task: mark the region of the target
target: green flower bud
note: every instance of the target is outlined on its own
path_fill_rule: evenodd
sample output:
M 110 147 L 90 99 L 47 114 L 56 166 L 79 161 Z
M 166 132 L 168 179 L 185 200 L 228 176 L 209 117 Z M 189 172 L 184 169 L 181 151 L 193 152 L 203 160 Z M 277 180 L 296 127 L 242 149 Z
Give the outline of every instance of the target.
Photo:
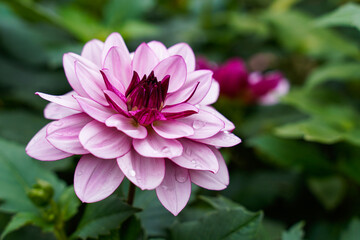
M 33 186 L 27 193 L 27 194 L 30 199 L 35 205 L 40 207 L 44 207 L 48 205 L 52 199 L 54 192 L 53 188 L 50 183 L 47 182 L 43 180 L 37 180 L 37 183 L 33 185 Z

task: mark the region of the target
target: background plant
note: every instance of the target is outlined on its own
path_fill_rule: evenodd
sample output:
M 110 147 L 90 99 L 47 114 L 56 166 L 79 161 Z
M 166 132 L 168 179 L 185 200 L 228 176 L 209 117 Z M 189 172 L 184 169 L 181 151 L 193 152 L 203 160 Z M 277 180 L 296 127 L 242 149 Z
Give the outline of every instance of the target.
M 104 1 L 64 0 L 1 0 L 0 5 L 0 226 L 3 239 L 60 239 L 72 238 L 125 239 L 184 239 L 195 236 L 199 239 L 343 239 L 356 239 L 360 234 L 359 209 L 360 195 L 360 119 L 359 115 L 360 99 L 359 46 L 360 6 L 354 1 L 297 0 L 207 1 L 198 0 L 170 1 L 155 0 L 135 1 L 111 0 Z M 190 203 L 178 217 L 174 217 L 160 206 L 153 191 L 137 192 L 133 207 L 123 203 L 127 196 L 126 183 L 110 198 L 94 204 L 81 204 L 73 193 L 72 174 L 78 160 L 75 156 L 64 161 L 48 163 L 34 161 L 24 154 L 25 143 L 47 122 L 41 116 L 46 102 L 35 96 L 34 91 L 62 94 L 70 90 L 63 73 L 61 59 L 64 52 L 79 52 L 84 42 L 94 38 L 102 40 L 113 31 L 122 33 L 131 51 L 143 41 L 159 40 L 170 46 L 178 42 L 188 42 L 197 54 L 219 63 L 235 56 L 245 59 L 250 70 L 281 70 L 292 84 L 291 91 L 279 104 L 272 106 L 246 105 L 222 95 L 215 107 L 237 125 L 236 132 L 243 140 L 241 145 L 222 151 L 229 165 L 231 179 L 229 187 L 220 193 L 194 188 Z

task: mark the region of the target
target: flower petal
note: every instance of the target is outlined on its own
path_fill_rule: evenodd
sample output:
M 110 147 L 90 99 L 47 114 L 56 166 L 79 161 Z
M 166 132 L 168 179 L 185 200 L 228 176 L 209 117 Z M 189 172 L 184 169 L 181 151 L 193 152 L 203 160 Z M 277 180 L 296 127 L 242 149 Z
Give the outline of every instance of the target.
M 84 155 L 79 161 L 76 168 L 74 178 L 74 188 L 76 194 L 82 202 L 90 203 L 99 201 L 104 199 L 110 195 L 115 191 L 122 181 L 124 177 L 124 175 L 119 168 L 115 159 L 110 160 L 100 159 L 91 155 Z
M 77 102 L 72 95 L 76 96 L 77 95 L 76 93 L 72 91 L 72 92 L 60 96 L 56 96 L 38 92 L 35 93 L 40 96 L 42 98 L 49 101 L 60 105 L 64 107 L 72 109 L 77 111 L 81 111 L 82 110 Z
M 44 127 L 31 139 L 26 148 L 26 153 L 31 157 L 39 160 L 46 161 L 50 161 L 62 159 L 68 157 L 72 155 L 71 153 L 64 152 L 56 148 L 52 145 L 46 140 L 46 130 L 49 125 L 48 123 L 45 127 Z
M 188 170 L 177 166 L 170 161 L 166 161 L 166 165 L 165 176 L 163 181 L 157 189 L 156 187 L 156 191 L 158 198 L 164 207 L 169 210 L 172 214 L 176 216 L 186 205 L 190 197 L 191 191 L 191 182 L 189 177 Z
M 115 33 L 110 34 L 105 41 L 101 59 L 103 63 L 110 49 L 111 48 L 115 46 L 121 48 L 123 53 L 129 55 L 129 52 L 124 41 L 122 37 L 119 33 L 113 32 Z
M 81 112 L 68 108 L 62 106 L 58 104 L 54 103 L 50 102 L 52 103 L 47 104 L 44 110 L 44 117 L 48 119 L 56 120 L 72 115 L 79 113 Z
M 215 109 L 214 107 L 210 106 L 200 106 L 201 109 L 213 114 L 215 116 L 223 121 L 225 125 L 223 129 L 221 130 L 226 131 L 231 131 L 235 129 L 235 125 L 229 120 Z
M 75 64 L 75 72 L 81 85 L 88 95 L 89 96 L 94 100 L 99 103 L 105 106 L 109 105 L 105 97 L 103 92 L 106 88 L 103 78 L 99 71 L 96 71 L 89 68 L 80 62 L 76 61 Z
M 119 114 L 116 114 L 107 119 L 105 123 L 107 127 L 116 127 L 118 130 L 123 132 L 131 138 L 142 139 L 146 138 L 147 134 L 147 131 L 145 127 L 137 123 L 136 122 L 133 118 L 129 118 Z
M 81 55 L 83 57 L 91 61 L 92 62 L 100 69 L 102 68 L 101 58 L 103 47 L 104 49 L 104 43 L 99 40 L 95 39 L 93 39 L 85 44 L 82 50 Z
M 199 170 L 207 170 L 215 173 L 218 171 L 219 167 L 218 161 L 216 157 L 209 147 L 204 144 L 185 139 L 178 140 L 182 143 L 184 150 L 182 155 L 178 157 L 171 158 L 172 161 L 183 168 Z
M 127 178 L 136 185 L 143 190 L 147 189 L 150 190 L 154 189 L 160 185 L 164 178 L 165 172 L 165 162 L 163 158 L 150 158 L 142 156 L 136 153 L 133 149 L 123 156 L 117 159 L 118 164 L 120 168 Z
M 166 118 L 170 119 L 174 119 L 188 116 L 192 114 L 198 113 L 199 109 L 188 103 L 181 103 L 179 104 L 170 106 L 166 106 L 163 110 L 162 108 L 162 113 Z
M 189 170 L 190 177 L 192 182 L 201 187 L 211 190 L 222 190 L 226 188 L 229 183 L 229 176 L 227 167 L 225 162 L 221 154 L 218 150 L 213 147 L 211 149 L 214 153 L 217 158 L 219 165 L 219 169 L 217 173 L 213 173 L 209 171 L 207 171 Z
M 118 96 L 118 95 L 111 91 L 105 90 L 104 92 L 106 96 L 106 97 L 113 109 L 114 109 L 119 113 L 125 116 L 126 116 L 130 115 L 128 114 L 127 105 L 122 98 Z
M 79 96 L 75 96 L 76 101 L 77 100 L 83 111 L 93 118 L 101 122 L 105 122 L 107 118 L 108 118 L 114 114 L 116 114 L 116 112 L 112 109 L 113 108 L 105 107 L 94 101 L 90 99 L 81 97 Z
M 179 156 L 183 153 L 182 152 L 183 148 L 180 142 L 174 139 L 166 139 L 160 136 L 154 132 L 149 130 L 148 135 L 145 139 L 133 139 L 133 144 L 134 148 L 137 152 L 143 156 L 148 157 L 161 158 L 165 157 L 169 158 Z
M 152 123 L 152 126 L 156 133 L 165 138 L 170 139 L 174 139 L 192 135 L 194 132 L 193 128 L 186 124 L 175 120 L 166 120 L 164 121 L 156 121 Z
M 155 76 L 156 76 L 158 80 L 160 80 L 169 74 L 170 78 L 168 90 L 168 94 L 176 91 L 182 87 L 186 80 L 187 75 L 186 64 L 184 60 L 181 56 L 175 55 L 176 56 L 171 56 L 163 60 L 156 65 L 154 69 Z M 139 76 L 141 77 L 140 73 Z
M 96 65 L 89 60 L 76 54 L 72 53 L 68 53 L 63 55 L 63 65 L 65 73 L 69 83 L 75 92 L 81 96 L 85 97 L 89 97 L 87 93 L 84 89 L 82 85 L 81 85 L 75 72 L 75 62 L 77 61 L 82 63 L 90 68 L 97 71 L 98 67 Z
M 132 63 L 133 71 L 136 71 L 141 79 L 142 79 L 144 75 L 149 75 L 159 61 L 159 60 L 156 55 L 153 51 L 146 43 L 142 43 L 135 51 Z M 161 78 L 156 75 L 155 75 L 159 80 L 163 79 L 163 77 Z M 129 81 L 131 80 L 130 78 Z
M 94 120 L 86 125 L 80 132 L 79 137 L 81 143 L 89 152 L 98 157 L 107 159 L 116 158 L 121 156 L 125 154 L 129 151 L 131 146 L 131 142 L 129 138 L 124 134 L 120 132 L 113 128 L 106 127 L 104 124 Z
M 179 43 L 175 45 L 174 45 L 168 49 L 168 51 L 170 54 L 171 55 L 178 55 L 182 56 L 186 63 L 188 72 L 191 72 L 195 70 L 196 61 L 195 60 L 195 55 L 192 49 L 188 44 L 184 43 Z
M 150 41 L 152 42 L 148 42 L 147 44 L 153 51 L 156 55 L 160 61 L 170 56 L 166 47 L 164 44 L 158 41 Z
M 212 72 L 208 70 L 199 70 L 194 72 L 188 73 L 187 79 L 184 85 L 177 91 L 170 95 L 166 97 L 165 105 L 171 105 L 179 103 L 186 102 L 193 104 L 198 104 L 207 94 L 210 88 L 212 81 Z
M 126 89 L 130 83 L 132 75 L 131 62 L 130 56 L 124 51 L 128 51 L 122 48 L 118 47 L 112 47 L 109 51 L 105 58 L 103 67 L 108 70 L 110 74 L 114 78 L 110 77 L 109 79 L 110 83 L 117 89 L 124 94 Z
M 219 83 L 215 80 L 213 78 L 211 86 L 207 94 L 206 95 L 199 104 L 202 105 L 210 105 L 216 102 L 219 96 L 220 92 L 220 87 Z
M 86 150 L 85 150 L 79 140 L 79 134 L 82 128 L 88 123 L 93 120 L 84 113 L 79 113 L 81 114 L 76 114 L 53 122 L 48 126 L 46 139 L 55 147 L 60 150 L 73 154 L 85 154 L 90 153 Z
M 202 139 L 207 138 L 213 136 L 223 129 L 225 125 L 223 121 L 209 112 L 202 110 L 198 110 L 200 111 L 196 114 L 191 115 L 187 117 L 177 119 L 180 121 L 189 125 L 190 126 L 192 126 L 194 130 L 194 134 L 192 136 L 188 136 L 187 138 L 196 139 Z
M 222 131 L 211 137 L 203 139 L 195 139 L 195 141 L 210 145 L 218 147 L 231 147 L 241 143 L 241 139 L 239 138 L 235 135 L 232 133 Z

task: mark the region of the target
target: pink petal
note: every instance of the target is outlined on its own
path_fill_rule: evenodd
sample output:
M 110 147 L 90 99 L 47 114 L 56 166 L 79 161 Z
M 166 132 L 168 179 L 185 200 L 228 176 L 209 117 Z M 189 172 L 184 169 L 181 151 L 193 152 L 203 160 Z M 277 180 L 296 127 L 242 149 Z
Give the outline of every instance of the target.
M 195 141 L 210 145 L 218 147 L 231 147 L 241 143 L 241 139 L 239 138 L 235 135 L 229 132 L 226 132 L 222 131 L 211 137 L 203 139 L 195 139 Z
M 77 61 L 82 63 L 94 70 L 97 70 L 98 68 L 96 65 L 89 60 L 76 54 L 72 53 L 68 53 L 63 55 L 63 65 L 65 73 L 69 83 L 76 93 L 84 97 L 88 97 L 87 93 L 84 89 L 82 85 L 81 85 L 75 72 L 75 62 Z
M 148 43 L 147 44 L 153 51 L 157 56 L 160 61 L 170 56 L 166 47 L 164 44 L 158 41 L 152 41 Z
M 133 71 L 136 71 L 141 79 L 142 79 L 144 75 L 149 75 L 159 61 L 159 60 L 156 55 L 153 51 L 146 43 L 142 43 L 135 51 L 132 63 Z M 155 76 L 159 79 L 157 80 L 162 80 L 163 78 L 164 77 L 161 78 L 156 75 Z
M 210 88 L 212 81 L 212 72 L 208 70 L 199 70 L 194 72 L 188 73 L 187 79 L 185 84 L 177 91 L 170 95 L 166 97 L 165 105 L 171 105 L 179 103 L 186 102 L 185 101 L 194 105 L 200 103 L 207 94 Z
M 204 105 L 210 105 L 216 102 L 219 96 L 220 91 L 220 87 L 219 83 L 215 80 L 213 79 L 211 86 L 207 94 L 199 104 Z
M 184 60 L 181 56 L 175 55 L 176 56 L 171 56 L 163 60 L 156 65 L 154 69 L 155 76 L 156 76 L 158 80 L 164 79 L 163 78 L 169 74 L 170 78 L 168 92 L 171 93 L 176 91 L 182 87 L 186 80 L 187 74 L 186 65 Z
M 160 186 L 156 188 L 156 191 L 158 198 L 164 207 L 171 212 L 175 216 L 185 207 L 190 197 L 191 191 L 191 182 L 189 177 L 188 170 L 177 166 L 170 161 L 166 161 L 166 170 L 164 179 Z
M 36 94 L 40 96 L 42 98 L 49 101 L 60 105 L 64 107 L 72 109 L 77 111 L 81 111 L 82 110 L 77 102 L 72 95 L 72 94 L 77 95 L 75 92 L 71 92 L 64 95 L 58 96 L 51 95 L 39 92 L 36 92 Z
M 194 131 L 192 127 L 184 123 L 174 120 L 167 120 L 163 121 L 156 121 L 152 123 L 152 126 L 156 133 L 160 135 L 162 137 L 169 139 L 174 139 L 192 135 L 193 133 L 194 135 Z
M 128 113 L 127 105 L 122 98 L 117 95 L 114 92 L 106 90 L 104 92 L 106 95 L 108 99 L 111 104 L 111 105 L 117 112 L 122 114 L 126 116 L 130 115 Z
M 161 158 L 165 157 L 169 158 L 179 156 L 183 153 L 182 152 L 183 148 L 180 142 L 174 139 L 167 139 L 160 136 L 154 132 L 149 130 L 148 135 L 145 139 L 133 139 L 133 144 L 134 148 L 137 152 L 143 156 L 148 157 Z
M 126 50 L 122 48 L 118 47 L 112 47 L 105 58 L 104 63 L 104 68 L 109 70 L 111 76 L 114 76 L 114 78 L 109 78 L 110 83 L 117 89 L 124 94 L 126 89 L 130 83 L 132 77 L 131 60 L 129 55 L 127 51 L 127 48 Z
M 62 159 L 71 156 L 72 154 L 65 152 L 62 151 L 56 148 L 52 145 L 46 140 L 46 131 L 47 127 L 51 124 L 48 124 L 44 127 L 31 139 L 26 148 L 26 153 L 31 157 L 39 160 L 46 161 L 50 161 Z
M 192 126 L 194 130 L 194 134 L 192 136 L 188 136 L 188 138 L 195 139 L 202 139 L 207 138 L 213 136 L 223 129 L 225 125 L 223 121 L 209 112 L 203 110 L 199 110 L 199 112 L 190 116 L 178 119 L 178 121 L 180 121 L 189 125 L 190 126 Z
M 124 54 L 129 55 L 129 52 L 123 39 L 121 35 L 120 34 L 115 32 L 115 33 L 110 34 L 105 41 L 104 47 L 101 58 L 103 63 L 110 49 L 115 46 L 120 48 Z
M 124 175 L 118 167 L 115 159 L 108 160 L 104 159 L 100 159 L 95 157 L 91 155 L 84 155 L 79 161 L 76 168 L 74 178 L 74 188 L 76 194 L 82 202 L 90 203 L 99 201 L 104 199 L 110 195 L 115 191 L 122 181 L 124 177 Z
M 105 123 L 107 127 L 116 127 L 118 130 L 123 132 L 130 137 L 133 138 L 139 139 L 143 139 L 147 137 L 147 131 L 145 127 L 137 123 L 133 118 L 129 118 L 119 114 L 116 114 L 107 119 Z
M 171 158 L 172 161 L 183 168 L 199 170 L 207 170 L 215 173 L 218 171 L 219 167 L 218 161 L 216 157 L 209 147 L 204 144 L 185 139 L 178 140 L 182 143 L 184 150 L 182 155 L 178 157 Z
M 47 135 L 46 139 L 55 147 L 60 150 L 73 154 L 85 154 L 90 153 L 86 150 L 85 150 L 79 140 L 79 134 L 82 128 L 88 123 L 93 120 L 84 113 L 79 113 L 81 114 L 76 114 L 53 122 L 48 126 L 47 131 Z
M 181 103 L 179 104 L 170 106 L 166 106 L 163 110 L 162 108 L 162 114 L 166 117 L 170 119 L 174 119 L 180 117 L 188 116 L 189 114 L 187 113 L 196 113 L 200 110 L 199 109 L 188 103 Z
M 201 106 L 201 109 L 211 113 L 218 118 L 222 120 L 225 124 L 224 128 L 221 130 L 226 131 L 231 131 L 235 129 L 235 125 L 229 120 L 215 109 L 214 107 L 210 106 Z
M 80 111 L 72 110 L 74 109 L 67 108 L 55 103 L 51 103 L 47 104 L 44 110 L 44 117 L 48 119 L 56 120 L 72 115 L 79 113 L 80 113 Z
M 197 88 L 195 94 L 186 102 L 193 104 L 197 104 L 201 102 L 205 97 L 208 93 L 212 84 L 212 72 L 207 70 L 199 70 L 188 74 L 188 80 L 186 80 L 190 83 L 192 82 L 194 83 L 199 82 L 199 86 Z
M 178 55 L 182 56 L 186 63 L 188 72 L 191 72 L 195 70 L 195 55 L 193 51 L 189 45 L 185 43 L 179 43 L 175 45 L 174 45 L 168 49 L 170 55 Z
M 83 57 L 91 61 L 92 62 L 100 69 L 102 68 L 101 58 L 103 47 L 104 49 L 104 43 L 96 39 L 93 39 L 85 44 L 82 50 L 81 55 Z
M 140 155 L 133 150 L 132 150 L 123 156 L 117 159 L 118 164 L 120 168 L 127 178 L 136 185 L 143 190 L 147 189 L 150 190 L 154 189 L 160 185 L 164 178 L 165 172 L 165 162 L 163 158 L 150 158 L 144 157 Z
M 75 64 L 75 72 L 81 85 L 88 95 L 89 96 L 94 100 L 99 103 L 105 106 L 109 105 L 104 95 L 103 90 L 107 88 L 106 87 L 102 76 L 99 71 L 96 71 L 89 68 L 80 62 L 76 61 Z
M 107 159 L 116 158 L 121 156 L 125 154 L 129 151 L 131 146 L 131 142 L 129 138 L 124 134 L 120 132 L 113 128 L 106 127 L 104 124 L 94 120 L 86 125 L 80 132 L 79 137 L 81 143 L 89 152 L 98 157 Z
M 105 107 L 94 101 L 90 99 L 81 97 L 79 96 L 75 96 L 76 99 L 81 107 L 83 111 L 93 118 L 101 122 L 105 122 L 107 118 L 117 113 L 111 108 L 107 107 Z
M 201 187 L 211 190 L 222 190 L 226 188 L 229 183 L 229 176 L 227 167 L 225 162 L 221 154 L 217 149 L 213 148 L 211 148 L 217 158 L 219 165 L 219 169 L 217 173 L 215 174 L 209 171 L 207 171 L 189 170 L 190 177 L 192 182 Z

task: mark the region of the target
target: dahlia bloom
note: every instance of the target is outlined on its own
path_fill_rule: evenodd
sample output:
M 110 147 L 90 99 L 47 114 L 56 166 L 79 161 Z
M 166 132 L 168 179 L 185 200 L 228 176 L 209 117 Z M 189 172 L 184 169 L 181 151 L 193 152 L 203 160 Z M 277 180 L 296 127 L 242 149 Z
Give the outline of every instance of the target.
M 269 105 L 276 104 L 281 96 L 285 95 L 289 90 L 289 84 L 286 78 L 278 71 L 266 73 L 256 72 L 249 73 L 243 60 L 239 58 L 234 58 L 230 59 L 224 64 L 217 66 L 208 62 L 205 58 L 199 58 L 197 61 L 197 69 L 211 69 L 214 73 L 214 79 L 220 84 L 220 92 L 226 96 L 233 98 L 239 98 L 248 103 L 258 103 L 264 105 Z
M 89 41 L 84 47 L 81 54 L 68 53 L 64 55 L 63 62 L 65 73 L 73 91 L 61 96 L 55 96 L 42 93 L 36 93 L 41 97 L 51 102 L 46 107 L 44 111 L 45 117 L 52 120 L 33 137 L 26 147 L 27 154 L 36 159 L 46 161 L 58 160 L 73 155 L 82 155 L 77 165 L 74 176 L 74 190 L 81 201 L 90 203 L 102 200 L 114 192 L 125 176 L 134 184 L 143 190 L 156 190 L 157 195 L 163 206 L 176 215 L 184 208 L 189 199 L 191 191 L 191 182 L 201 187 L 213 190 L 222 190 L 228 185 L 229 179 L 227 167 L 217 147 L 229 147 L 240 143 L 240 139 L 230 132 L 235 128 L 233 124 L 209 105 L 216 101 L 219 93 L 218 84 L 212 78 L 212 72 L 208 70 L 195 70 L 195 57 L 191 48 L 186 43 L 180 43 L 168 48 L 156 41 L 141 44 L 133 54 L 129 52 L 121 36 L 117 33 L 113 33 L 103 42 L 96 40 Z
M 288 81 L 281 73 L 277 71 L 272 71 L 274 72 L 269 72 L 265 74 L 261 74 L 260 72 L 253 72 L 249 75 L 248 82 L 249 95 L 251 99 L 258 102 L 263 105 L 272 105 L 278 102 L 280 97 L 287 94 L 290 86 Z

